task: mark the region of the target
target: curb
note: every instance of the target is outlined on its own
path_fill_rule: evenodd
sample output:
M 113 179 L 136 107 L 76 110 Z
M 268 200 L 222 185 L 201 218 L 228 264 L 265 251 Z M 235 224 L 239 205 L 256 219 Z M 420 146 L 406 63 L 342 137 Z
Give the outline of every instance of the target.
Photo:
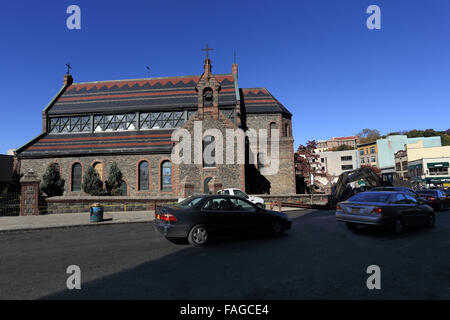
M 59 229 L 78 227 L 87 227 L 102 226 L 118 224 L 124 224 L 145 223 L 151 223 L 154 221 L 152 220 L 149 220 L 145 221 L 133 221 L 111 222 L 108 221 L 100 222 L 85 224 L 80 224 L 51 226 L 47 226 L 32 228 L 28 227 L 26 228 L 10 229 L 0 230 L 0 234 L 4 233 L 17 232 L 24 232 L 38 230 Z

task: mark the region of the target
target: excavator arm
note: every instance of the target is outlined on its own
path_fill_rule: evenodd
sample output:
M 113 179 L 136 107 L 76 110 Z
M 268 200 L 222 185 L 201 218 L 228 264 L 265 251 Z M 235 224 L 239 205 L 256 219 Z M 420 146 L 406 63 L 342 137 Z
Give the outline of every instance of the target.
M 349 198 L 353 193 L 352 189 L 348 185 L 349 183 L 354 182 L 360 180 L 364 180 L 368 186 L 372 187 L 383 186 L 385 185 L 384 181 L 369 167 L 363 167 L 365 168 L 360 168 L 350 171 L 345 172 L 340 175 L 332 193 L 329 198 L 328 205 L 330 208 L 334 208 L 338 202 L 343 201 Z

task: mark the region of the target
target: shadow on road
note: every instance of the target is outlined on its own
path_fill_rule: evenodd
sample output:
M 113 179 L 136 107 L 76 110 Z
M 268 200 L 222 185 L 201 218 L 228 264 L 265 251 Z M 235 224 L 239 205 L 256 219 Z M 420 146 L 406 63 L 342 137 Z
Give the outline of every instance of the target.
M 329 213 L 321 212 L 293 220 L 293 229 L 279 238 L 263 237 L 246 237 L 222 239 L 213 242 L 205 248 L 195 248 L 181 245 L 181 250 L 121 272 L 82 284 L 81 290 L 65 290 L 46 296 L 41 299 L 247 299 L 393 299 L 450 297 L 450 290 L 440 287 L 442 280 L 436 274 L 444 274 L 449 261 L 446 255 L 436 255 L 448 246 L 435 240 L 443 237 L 443 233 L 417 228 L 409 230 L 400 236 L 393 235 L 387 230 L 363 228 L 354 233 L 337 223 Z M 379 265 L 383 271 L 383 290 L 373 291 L 366 289 L 366 267 L 373 264 Z M 429 251 L 429 242 L 433 242 L 435 251 Z M 382 241 L 387 239 L 392 245 Z

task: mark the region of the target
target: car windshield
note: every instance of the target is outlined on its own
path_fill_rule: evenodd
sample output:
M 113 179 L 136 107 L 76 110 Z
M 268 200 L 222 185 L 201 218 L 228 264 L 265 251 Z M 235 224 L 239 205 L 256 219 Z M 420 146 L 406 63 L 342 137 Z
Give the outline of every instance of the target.
M 387 202 L 391 194 L 390 193 L 372 192 L 362 192 L 364 193 L 359 193 L 348 199 L 347 201 L 352 202 Z
M 198 197 L 192 196 L 186 199 L 181 202 L 174 205 L 175 207 L 184 208 L 189 208 L 195 206 L 202 198 L 203 197 Z

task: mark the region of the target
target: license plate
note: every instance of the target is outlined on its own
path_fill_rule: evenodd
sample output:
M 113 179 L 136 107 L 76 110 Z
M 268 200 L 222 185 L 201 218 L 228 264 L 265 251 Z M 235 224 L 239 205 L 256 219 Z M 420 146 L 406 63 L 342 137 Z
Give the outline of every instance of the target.
M 351 212 L 354 213 L 360 213 L 360 208 L 352 208 Z

